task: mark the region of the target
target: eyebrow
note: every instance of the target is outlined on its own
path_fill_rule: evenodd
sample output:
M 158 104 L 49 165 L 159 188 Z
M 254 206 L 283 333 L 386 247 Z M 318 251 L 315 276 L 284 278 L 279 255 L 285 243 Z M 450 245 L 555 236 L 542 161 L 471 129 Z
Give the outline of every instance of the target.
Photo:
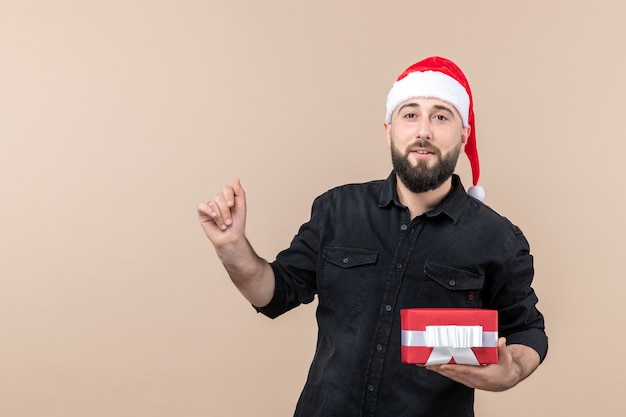
M 408 107 L 420 107 L 418 103 L 407 103 L 398 108 L 397 113 L 399 113 L 404 109 Z
M 453 116 L 456 117 L 456 112 L 453 111 L 450 107 L 442 105 L 435 104 L 433 107 L 436 109 L 448 112 L 449 113 Z

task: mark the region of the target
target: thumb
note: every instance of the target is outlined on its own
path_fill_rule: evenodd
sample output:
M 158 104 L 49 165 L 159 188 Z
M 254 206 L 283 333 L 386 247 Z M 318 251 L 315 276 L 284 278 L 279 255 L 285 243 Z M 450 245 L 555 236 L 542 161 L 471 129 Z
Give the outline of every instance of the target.
M 498 362 L 501 363 L 505 363 L 510 361 L 511 359 L 511 354 L 507 348 L 506 339 L 505 337 L 500 337 L 498 340 Z
M 235 193 L 235 198 L 242 198 L 245 202 L 245 192 L 241 184 L 240 177 L 239 179 L 238 177 L 234 179 L 233 185 L 233 189 Z
M 499 337 L 498 342 L 498 347 L 501 348 L 505 348 L 506 346 L 506 338 L 502 336 L 503 337 Z
M 233 185 L 234 197 L 235 201 L 234 201 L 236 209 L 242 209 L 245 214 L 246 206 L 246 201 L 245 192 L 241 184 L 240 178 L 234 178 Z

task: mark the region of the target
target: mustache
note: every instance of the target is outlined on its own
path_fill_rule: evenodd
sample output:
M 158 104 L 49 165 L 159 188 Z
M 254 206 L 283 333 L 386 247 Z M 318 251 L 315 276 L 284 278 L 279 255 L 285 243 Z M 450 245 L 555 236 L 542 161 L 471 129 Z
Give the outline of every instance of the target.
M 411 152 L 420 149 L 426 150 L 435 154 L 439 154 L 439 149 L 433 145 L 428 141 L 422 139 L 418 139 L 417 141 L 408 147 L 407 148 L 407 152 L 406 150 L 407 155 Z

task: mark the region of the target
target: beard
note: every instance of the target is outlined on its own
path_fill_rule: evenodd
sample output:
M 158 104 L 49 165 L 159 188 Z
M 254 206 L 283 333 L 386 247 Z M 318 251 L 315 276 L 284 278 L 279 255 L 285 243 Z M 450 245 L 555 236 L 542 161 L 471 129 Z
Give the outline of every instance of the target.
M 461 148 L 461 142 L 445 156 L 442 156 L 440 151 L 427 141 L 420 140 L 407 150 L 403 155 L 395 146 L 393 139 L 391 137 L 391 155 L 393 167 L 397 175 L 405 186 L 412 192 L 416 193 L 420 193 L 436 189 L 451 177 L 455 170 Z M 409 157 L 412 147 L 420 147 L 433 152 L 437 160 L 434 166 L 428 168 L 428 161 L 422 160 L 418 160 L 416 165 L 412 167 Z

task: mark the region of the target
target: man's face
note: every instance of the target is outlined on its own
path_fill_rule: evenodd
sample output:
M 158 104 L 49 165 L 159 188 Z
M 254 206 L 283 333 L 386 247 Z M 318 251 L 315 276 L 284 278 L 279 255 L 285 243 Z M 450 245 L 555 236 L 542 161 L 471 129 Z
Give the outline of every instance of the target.
M 463 127 L 461 117 L 453 106 L 440 100 L 419 98 L 409 100 L 401 104 L 393 113 L 391 122 L 385 125 L 388 141 L 391 151 L 392 161 L 395 172 L 404 185 L 412 192 L 418 193 L 436 189 L 449 179 L 454 172 L 459 155 L 463 149 L 470 131 L 470 127 Z

